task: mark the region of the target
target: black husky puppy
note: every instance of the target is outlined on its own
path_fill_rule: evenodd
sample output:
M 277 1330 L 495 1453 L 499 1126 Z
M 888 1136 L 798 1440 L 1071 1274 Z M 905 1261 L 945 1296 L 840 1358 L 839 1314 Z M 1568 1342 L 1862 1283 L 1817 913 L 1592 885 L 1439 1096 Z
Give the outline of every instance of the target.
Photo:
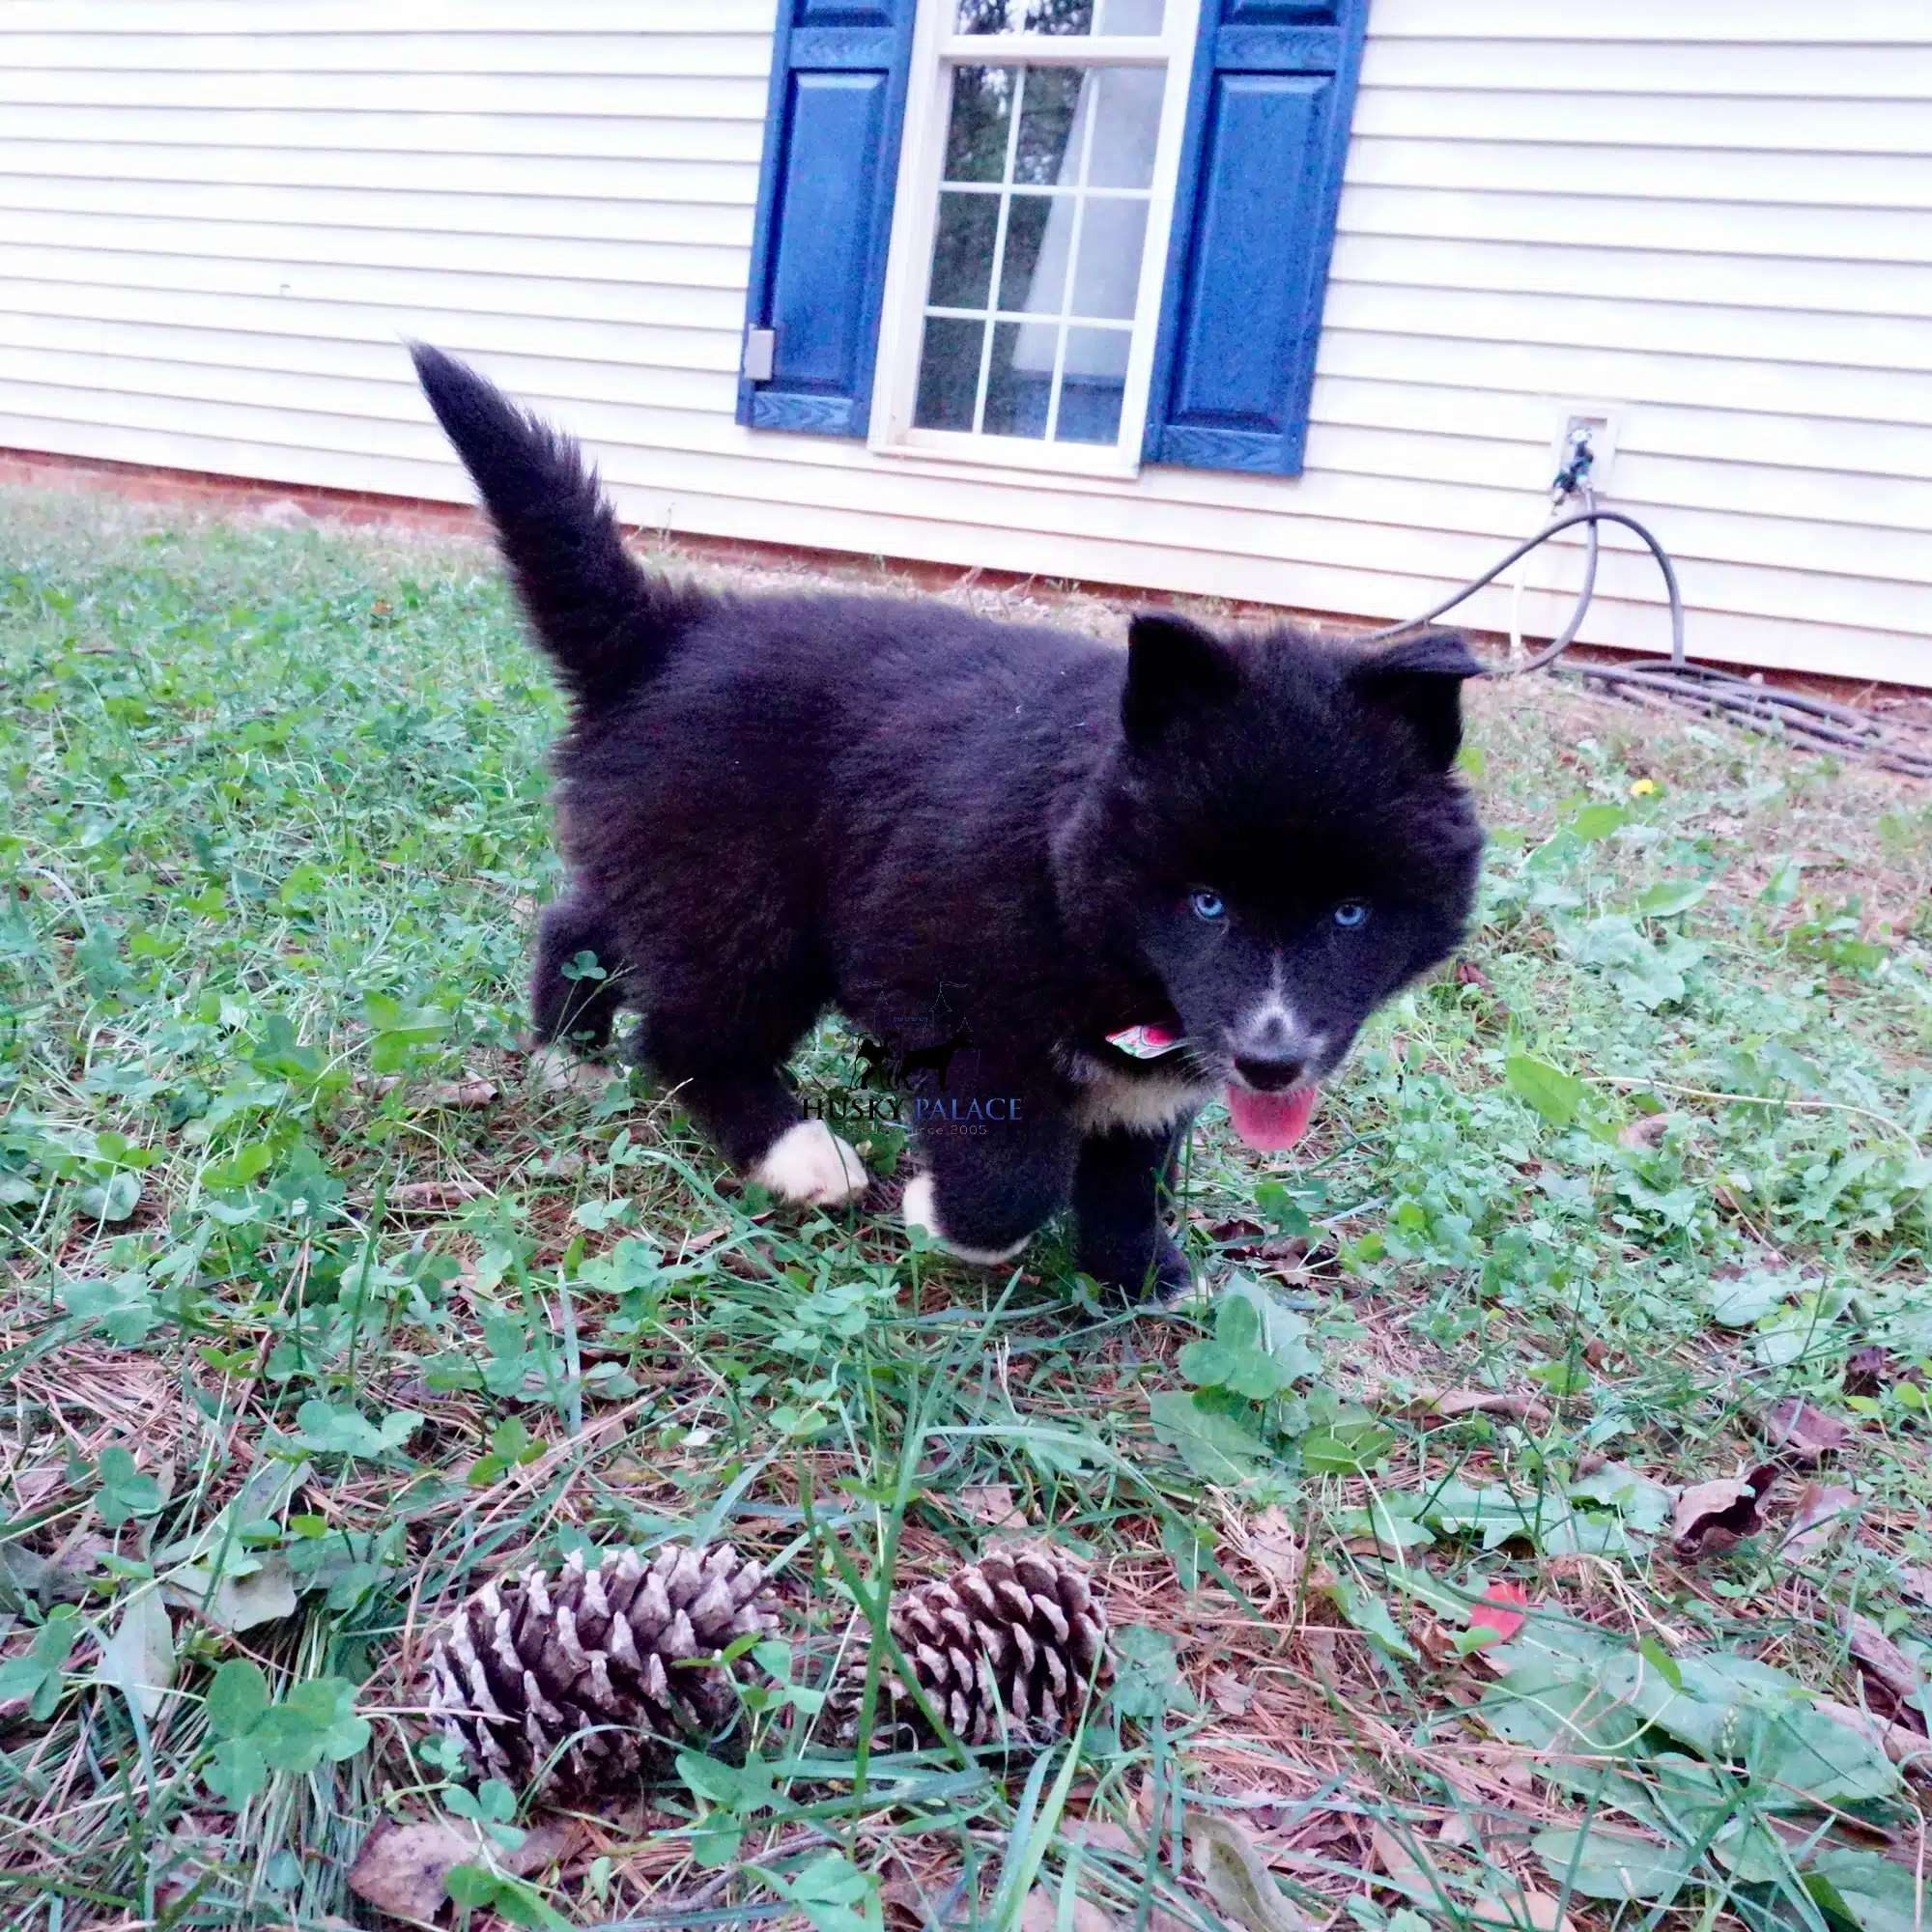
M 783 1198 L 827 1205 L 857 1197 L 867 1179 L 854 1149 L 801 1108 L 784 1067 L 801 1036 L 829 1006 L 899 1054 L 920 1170 L 905 1191 L 904 1217 L 970 1261 L 1002 1262 L 1070 1204 L 1080 1267 L 1129 1293 L 1171 1294 L 1190 1279 L 1159 1212 L 1179 1134 L 1218 1089 L 1241 1136 L 1261 1149 L 1291 1145 L 1370 1010 L 1452 951 L 1469 915 L 1482 838 L 1471 804 L 1454 779 L 1462 682 L 1481 669 L 1460 638 L 1439 634 L 1373 653 L 1292 631 L 1225 639 L 1175 614 L 1137 616 L 1125 651 L 1079 636 L 986 621 L 942 604 L 839 596 L 722 597 L 668 583 L 635 563 L 579 450 L 457 361 L 420 346 L 414 363 L 431 404 L 481 492 L 530 621 L 575 701 L 556 757 L 558 828 L 572 887 L 543 917 L 533 994 L 537 1034 L 605 1040 L 620 1008 L 640 1012 L 639 1052 L 684 1097 L 731 1163 Z M 585 977 L 572 962 L 588 951 L 607 977 Z

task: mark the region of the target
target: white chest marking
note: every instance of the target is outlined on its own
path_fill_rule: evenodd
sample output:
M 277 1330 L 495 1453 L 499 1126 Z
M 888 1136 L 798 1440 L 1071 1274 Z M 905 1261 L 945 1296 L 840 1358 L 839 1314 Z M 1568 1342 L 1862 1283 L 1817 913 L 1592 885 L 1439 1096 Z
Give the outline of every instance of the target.
M 1069 1069 L 1078 1086 L 1073 1112 L 1074 1124 L 1085 1134 L 1119 1128 L 1147 1133 L 1163 1132 L 1206 1103 L 1215 1092 L 1213 1083 L 1176 1072 L 1133 1077 L 1107 1068 L 1083 1057 Z

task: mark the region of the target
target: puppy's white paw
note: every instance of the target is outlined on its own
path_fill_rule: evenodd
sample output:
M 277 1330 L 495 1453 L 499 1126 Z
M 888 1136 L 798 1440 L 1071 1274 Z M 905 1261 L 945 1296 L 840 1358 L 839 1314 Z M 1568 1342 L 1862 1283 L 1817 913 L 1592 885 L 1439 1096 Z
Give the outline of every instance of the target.
M 774 1143 L 748 1178 L 785 1201 L 819 1206 L 839 1206 L 864 1193 L 869 1179 L 856 1150 L 829 1129 L 822 1120 L 800 1121 Z
M 956 1244 L 946 1236 L 937 1216 L 934 1180 L 929 1173 L 921 1173 L 907 1184 L 902 1201 L 901 1217 L 907 1229 L 921 1231 L 955 1258 L 979 1265 L 997 1265 L 1017 1257 L 1029 1243 L 1030 1235 L 1000 1250 L 974 1249 Z

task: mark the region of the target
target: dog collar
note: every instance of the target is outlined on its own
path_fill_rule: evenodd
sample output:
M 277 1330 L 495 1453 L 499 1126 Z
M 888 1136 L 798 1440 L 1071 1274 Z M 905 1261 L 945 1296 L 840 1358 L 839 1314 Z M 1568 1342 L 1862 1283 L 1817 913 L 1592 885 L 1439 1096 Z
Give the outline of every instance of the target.
M 1135 1060 L 1143 1061 L 1156 1059 L 1179 1049 L 1184 1042 L 1178 1033 L 1158 1024 L 1133 1026 L 1106 1037 L 1107 1042 Z

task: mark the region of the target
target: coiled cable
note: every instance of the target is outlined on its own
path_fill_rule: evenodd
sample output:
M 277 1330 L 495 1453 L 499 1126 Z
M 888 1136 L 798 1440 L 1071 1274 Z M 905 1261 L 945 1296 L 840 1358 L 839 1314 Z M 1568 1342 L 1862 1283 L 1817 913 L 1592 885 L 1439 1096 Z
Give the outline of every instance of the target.
M 1903 775 L 1932 780 L 1932 746 L 1915 747 L 1897 729 L 1864 711 L 1687 661 L 1683 596 L 1673 561 L 1658 537 L 1634 516 L 1599 506 L 1588 479 L 1591 456 L 1580 446 L 1552 487 L 1558 501 L 1576 496 L 1584 507 L 1557 517 L 1492 566 L 1422 614 L 1359 636 L 1357 642 L 1389 641 L 1422 629 L 1464 603 L 1526 555 L 1568 529 L 1586 528 L 1583 580 L 1568 620 L 1552 641 L 1520 663 L 1488 666 L 1489 676 L 1520 676 L 1551 667 L 1574 644 L 1594 600 L 1600 554 L 1600 526 L 1609 523 L 1629 529 L 1642 541 L 1659 566 L 1669 600 L 1670 656 L 1577 666 L 1576 675 L 1604 688 L 1604 694 L 1650 710 L 1691 709 L 1719 721 L 1786 738 L 1802 747 L 1858 756 Z

